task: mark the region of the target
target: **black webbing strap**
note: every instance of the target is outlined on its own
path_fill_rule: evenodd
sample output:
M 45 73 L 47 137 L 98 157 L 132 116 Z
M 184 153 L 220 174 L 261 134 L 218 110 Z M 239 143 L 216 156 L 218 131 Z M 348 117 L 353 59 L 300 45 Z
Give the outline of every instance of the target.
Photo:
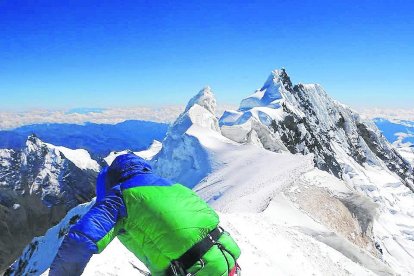
M 193 246 L 178 259 L 173 261 L 170 266 L 167 270 L 167 275 L 182 275 L 177 273 L 177 271 L 183 273 L 180 271 L 185 271 L 195 264 L 196 262 L 200 260 L 207 251 L 216 244 L 223 232 L 219 227 L 218 227 L 213 230 L 203 239 L 199 242 Z

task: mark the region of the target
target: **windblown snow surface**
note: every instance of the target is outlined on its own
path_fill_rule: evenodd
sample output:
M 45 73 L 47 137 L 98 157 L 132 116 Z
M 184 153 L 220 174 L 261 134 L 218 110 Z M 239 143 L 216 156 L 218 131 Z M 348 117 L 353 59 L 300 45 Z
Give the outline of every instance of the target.
M 159 153 L 159 152 L 162 148 L 162 143 L 156 140 L 154 140 L 148 149 L 142 151 L 134 152 L 133 153 L 147 160 L 151 160 L 155 155 Z M 117 156 L 124 154 L 130 153 L 133 151 L 128 150 L 125 150 L 121 151 L 112 151 L 108 156 L 104 158 L 104 160 L 109 166 Z
M 414 166 L 414 145 L 410 143 L 401 143 L 395 142 L 397 143 L 393 143 L 400 154 Z
M 45 144 L 51 148 L 57 149 L 58 151 L 62 152 L 64 156 L 72 162 L 79 168 L 84 170 L 89 169 L 91 169 L 95 171 L 99 171 L 100 167 L 98 163 L 94 160 L 90 156 L 89 152 L 83 149 L 71 149 L 61 146 L 56 146 L 46 143 Z
M 210 88 L 204 88 L 192 99 L 185 110 L 171 127 L 160 151 L 151 161 L 157 173 L 175 180 L 192 188 L 219 213 L 222 226 L 234 236 L 242 250 L 240 262 L 244 275 L 414 275 L 414 246 L 413 195 L 396 174 L 387 169 L 385 165 L 362 165 L 349 159 L 345 153 L 340 157 L 347 161 L 348 170 L 344 177 L 345 181 L 315 167 L 314 154 L 293 154 L 288 152 L 284 144 L 273 135 L 263 139 L 268 130 L 258 123 L 243 134 L 232 132 L 232 138 L 247 135 L 247 139 L 237 142 L 222 135 L 217 119 L 214 115 L 215 100 Z M 45 236 L 37 239 L 35 245 L 29 245 L 20 259 L 16 261 L 12 275 L 38 275 L 48 268 L 62 239 L 57 233 L 66 231 L 70 221 L 76 214 L 83 214 L 92 204 L 77 207 L 58 225 L 48 231 Z M 95 254 L 82 275 L 139 275 L 138 269 L 146 268 L 116 240 L 99 255 Z M 260 107 L 264 95 L 255 95 L 240 105 L 244 109 L 251 109 L 247 115 L 241 110 L 234 113 L 239 117 L 248 116 L 238 122 L 242 125 L 253 117 L 265 122 L 269 117 L 283 119 L 283 114 L 279 109 L 284 99 L 272 86 L 269 107 Z M 339 144 L 334 153 L 339 155 L 342 149 Z M 230 111 L 224 117 L 232 116 Z M 233 130 L 227 128 L 227 134 Z

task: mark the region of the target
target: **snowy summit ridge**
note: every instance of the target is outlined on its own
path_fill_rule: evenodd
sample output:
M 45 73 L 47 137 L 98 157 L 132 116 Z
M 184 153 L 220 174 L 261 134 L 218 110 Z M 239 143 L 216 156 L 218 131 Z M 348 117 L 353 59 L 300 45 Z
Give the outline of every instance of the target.
M 285 69 L 280 70 L 274 70 L 270 75 L 265 83 L 261 89 L 255 91 L 255 93 L 248 97 L 243 100 L 240 105 L 240 110 L 244 110 L 249 109 L 253 107 L 264 107 L 277 108 L 281 107 L 280 102 L 283 98 L 282 93 L 291 86 L 290 79 L 289 81 Z
M 206 137 L 220 135 L 220 128 L 215 114 L 216 102 L 214 95 L 210 88 L 206 87 L 197 93 L 189 102 L 185 110 L 170 127 L 163 143 L 163 147 L 159 153 L 154 157 L 154 168 L 160 175 L 183 183 L 190 187 L 195 185 L 211 170 L 212 164 L 211 160 L 208 156 L 197 134 L 201 132 L 205 133 Z
M 188 103 L 186 107 L 185 112 L 187 111 L 196 104 L 197 104 L 209 111 L 211 111 L 209 112 L 215 115 L 217 103 L 216 105 L 216 100 L 212 91 L 210 87 L 206 85 L 206 87 L 199 91 L 199 93 L 194 96 Z
M 252 131 L 256 132 L 259 144 L 265 148 L 273 151 L 277 151 L 284 148 L 278 144 L 281 144 L 291 152 L 304 154 L 313 153 L 315 157 L 315 163 L 320 169 L 328 171 L 339 177 L 343 175 L 343 167 L 341 163 L 348 163 L 343 154 L 339 154 L 335 149 L 342 148 L 347 156 L 361 165 L 366 162 L 378 165 L 385 164 L 387 168 L 397 172 L 404 181 L 407 186 L 414 190 L 413 181 L 413 171 L 409 164 L 393 148 L 372 122 L 365 121 L 356 113 L 346 106 L 330 98 L 321 86 L 317 84 L 301 84 L 293 85 L 285 70 L 274 70 L 261 89 L 241 102 L 239 110 L 233 111 L 226 111 L 220 119 L 220 124 L 223 135 L 237 142 L 247 142 Z

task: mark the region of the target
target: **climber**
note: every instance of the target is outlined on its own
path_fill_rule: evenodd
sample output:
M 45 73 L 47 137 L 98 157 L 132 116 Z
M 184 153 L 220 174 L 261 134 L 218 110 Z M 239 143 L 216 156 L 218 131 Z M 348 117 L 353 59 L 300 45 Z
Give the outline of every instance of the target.
M 80 275 L 93 254 L 100 253 L 116 237 L 142 262 L 146 265 L 152 275 L 209 275 L 213 276 L 238 275 L 239 267 L 236 261 L 240 255 L 240 249 L 231 236 L 219 226 L 219 218 L 216 212 L 191 190 L 182 185 L 160 177 L 152 173 L 152 168 L 145 160 L 133 154 L 125 154 L 117 157 L 109 167 L 104 168 L 98 176 L 96 188 L 96 203 L 69 231 L 63 241 L 51 266 L 49 274 L 53 276 L 70 275 Z

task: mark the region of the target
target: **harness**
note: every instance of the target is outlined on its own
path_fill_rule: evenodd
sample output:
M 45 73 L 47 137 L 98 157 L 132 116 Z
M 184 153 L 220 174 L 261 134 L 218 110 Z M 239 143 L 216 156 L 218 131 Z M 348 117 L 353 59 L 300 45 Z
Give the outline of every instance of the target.
M 202 258 L 214 245 L 217 245 L 220 250 L 225 258 L 228 266 L 228 270 L 230 271 L 229 263 L 226 256 L 223 251 L 225 251 L 230 254 L 233 258 L 236 263 L 236 260 L 232 254 L 223 247 L 218 241 L 224 231 L 221 227 L 215 227 L 207 236 L 197 243 L 184 253 L 181 257 L 176 260 L 172 261 L 166 272 L 166 276 L 189 276 L 196 275 L 187 272 L 188 269 L 193 266 L 196 262 L 200 261 L 202 266 L 200 270 L 204 268 L 205 264 Z

